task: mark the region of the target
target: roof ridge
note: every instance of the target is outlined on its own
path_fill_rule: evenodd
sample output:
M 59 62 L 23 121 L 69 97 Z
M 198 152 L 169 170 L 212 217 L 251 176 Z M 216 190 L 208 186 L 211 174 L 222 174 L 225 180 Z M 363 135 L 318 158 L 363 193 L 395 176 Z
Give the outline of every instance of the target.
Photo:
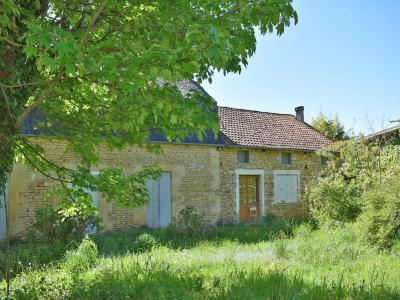
M 263 111 L 254 110 L 241 108 L 237 108 L 225 106 L 222 106 L 218 105 L 218 108 L 226 108 L 236 110 L 252 112 L 259 113 L 275 115 L 290 116 L 295 118 L 296 117 L 292 114 L 284 113 L 279 113 Z
M 398 130 L 400 129 L 400 124 L 398 125 L 392 126 L 385 129 L 381 130 L 377 132 L 371 133 L 365 136 L 368 138 L 377 136 L 382 134 L 389 133 L 393 131 Z

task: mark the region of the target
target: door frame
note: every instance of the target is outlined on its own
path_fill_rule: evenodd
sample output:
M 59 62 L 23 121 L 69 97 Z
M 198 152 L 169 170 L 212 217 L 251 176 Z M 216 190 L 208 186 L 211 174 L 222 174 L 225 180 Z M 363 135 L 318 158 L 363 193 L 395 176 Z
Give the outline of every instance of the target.
M 260 217 L 263 217 L 265 214 L 265 195 L 264 191 L 265 179 L 265 170 L 261 169 L 235 169 L 235 197 L 234 202 L 235 206 L 234 208 L 235 214 L 235 218 L 237 222 L 240 222 L 240 189 L 239 176 L 242 175 L 254 175 L 259 176 L 259 194 L 260 208 L 261 212 L 260 213 Z

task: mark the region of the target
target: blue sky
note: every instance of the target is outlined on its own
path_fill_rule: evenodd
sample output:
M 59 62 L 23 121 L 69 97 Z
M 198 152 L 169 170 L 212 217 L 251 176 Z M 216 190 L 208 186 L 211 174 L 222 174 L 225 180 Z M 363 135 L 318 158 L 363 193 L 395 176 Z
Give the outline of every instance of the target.
M 219 105 L 282 113 L 294 113 L 294 107 L 304 104 L 306 121 L 309 121 L 320 113 L 333 116 L 337 115 L 348 129 L 353 129 L 355 133 L 375 131 L 391 126 L 389 120 L 400 119 L 400 0 L 294 0 L 294 6 L 299 16 L 299 24 L 288 28 L 280 38 L 275 35 L 259 36 L 256 53 L 250 60 L 249 66 L 241 74 L 215 75 L 212 84 L 202 83 L 203 87 L 216 99 Z

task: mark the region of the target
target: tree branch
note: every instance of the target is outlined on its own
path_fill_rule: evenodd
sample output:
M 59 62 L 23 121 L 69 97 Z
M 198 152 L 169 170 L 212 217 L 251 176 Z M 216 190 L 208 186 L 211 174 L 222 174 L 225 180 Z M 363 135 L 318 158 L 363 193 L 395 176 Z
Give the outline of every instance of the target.
M 40 81 L 30 82 L 26 83 L 16 84 L 9 85 L 0 83 L 0 87 L 3 88 L 9 88 L 7 89 L 16 88 L 21 88 L 26 86 L 30 86 L 37 85 L 48 82 L 50 80 L 42 80 Z
M 81 46 L 85 43 L 87 36 L 90 32 L 95 24 L 101 13 L 104 9 L 107 4 L 108 0 L 104 0 L 98 9 L 93 18 L 88 26 L 86 31 L 80 43 Z
M 55 180 L 62 183 L 69 183 L 71 182 L 61 179 L 58 172 L 56 170 L 57 178 L 50 175 L 37 166 L 33 161 L 24 151 L 21 146 L 17 145 L 15 145 L 21 153 L 29 163 L 32 166 L 40 173 L 47 178 Z
M 52 82 L 52 84 L 47 87 L 42 93 L 34 102 L 31 106 L 26 109 L 17 119 L 16 126 L 15 126 L 17 130 L 21 127 L 23 121 L 29 114 L 32 110 L 40 105 L 51 93 L 54 89 L 56 85 L 56 83 L 60 80 L 62 76 L 62 72 L 59 72 Z M 92 20 L 87 29 L 80 43 L 81 47 L 85 43 L 87 36 L 92 29 L 95 24 L 101 13 L 105 7 L 108 1 L 109 0 L 104 0 L 102 4 L 101 4 Z
M 2 40 L 13 46 L 18 47 L 23 47 L 23 45 L 15 42 L 5 37 L 1 36 L 0 35 L 0 40 Z
M 4 96 L 4 100 L 6 104 L 7 112 L 8 113 L 10 118 L 12 118 L 12 114 L 10 106 L 8 99 L 8 97 L 3 88 L 1 87 L 2 92 Z
M 56 83 L 61 77 L 61 73 L 59 73 L 53 81 L 51 85 L 48 86 L 34 102 L 34 103 L 25 110 L 17 119 L 16 126 L 15 124 L 16 130 L 19 130 L 24 120 L 34 108 L 38 107 L 51 93 L 54 89 L 56 85 Z

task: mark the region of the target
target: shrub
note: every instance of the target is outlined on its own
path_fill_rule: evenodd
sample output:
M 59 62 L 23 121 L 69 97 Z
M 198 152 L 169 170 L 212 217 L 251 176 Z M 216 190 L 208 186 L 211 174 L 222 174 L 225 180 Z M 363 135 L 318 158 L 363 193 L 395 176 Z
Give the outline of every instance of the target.
M 134 243 L 134 249 L 139 252 L 144 252 L 149 251 L 156 247 L 158 244 L 157 240 L 150 234 L 146 233 L 144 233 L 137 237 L 137 238 Z
M 365 201 L 366 205 L 364 212 L 360 218 L 359 225 L 365 239 L 372 244 L 377 246 L 380 249 L 389 249 L 400 240 L 400 181 L 397 179 L 388 181 L 378 189 L 375 189 L 368 192 L 363 196 L 363 201 Z
M 98 252 L 96 244 L 90 238 L 86 237 L 82 241 L 78 248 L 72 251 L 67 251 L 66 258 L 64 265 L 67 271 L 74 274 L 78 274 L 86 271 L 95 264 L 98 257 Z
M 98 227 L 100 222 L 99 218 L 94 216 L 87 218 L 78 217 L 74 218 L 63 219 L 59 212 L 59 209 L 50 206 L 46 206 L 36 210 L 35 219 L 33 226 L 34 234 L 41 240 L 48 241 L 52 241 L 60 239 L 63 240 L 69 240 L 73 238 L 82 238 L 84 235 L 87 228 L 88 224 L 95 227 Z
M 215 232 L 215 227 L 205 222 L 203 216 L 199 213 L 197 211 L 193 206 L 189 205 L 183 209 L 179 212 L 178 217 L 176 224 L 177 226 L 176 230 L 189 236 L 196 237 L 205 237 L 213 235 Z
M 364 201 L 361 200 L 363 194 L 368 191 L 380 188 L 381 183 L 393 177 L 400 169 L 400 146 L 382 146 L 362 140 L 352 140 L 335 144 L 336 148 L 334 152 L 320 154 L 328 157 L 328 164 L 324 172 L 324 178 L 319 180 L 310 187 L 307 195 L 312 216 L 320 220 L 325 220 L 330 219 L 336 221 L 348 222 L 356 220 L 363 210 Z
M 362 192 L 358 185 L 354 183 L 346 183 L 343 179 L 339 178 L 334 179 L 330 178 L 325 178 L 318 183 L 308 194 L 308 199 L 312 215 L 317 219 L 326 221 L 328 219 L 338 221 L 353 221 L 358 217 L 362 210 L 363 203 L 360 198 Z

